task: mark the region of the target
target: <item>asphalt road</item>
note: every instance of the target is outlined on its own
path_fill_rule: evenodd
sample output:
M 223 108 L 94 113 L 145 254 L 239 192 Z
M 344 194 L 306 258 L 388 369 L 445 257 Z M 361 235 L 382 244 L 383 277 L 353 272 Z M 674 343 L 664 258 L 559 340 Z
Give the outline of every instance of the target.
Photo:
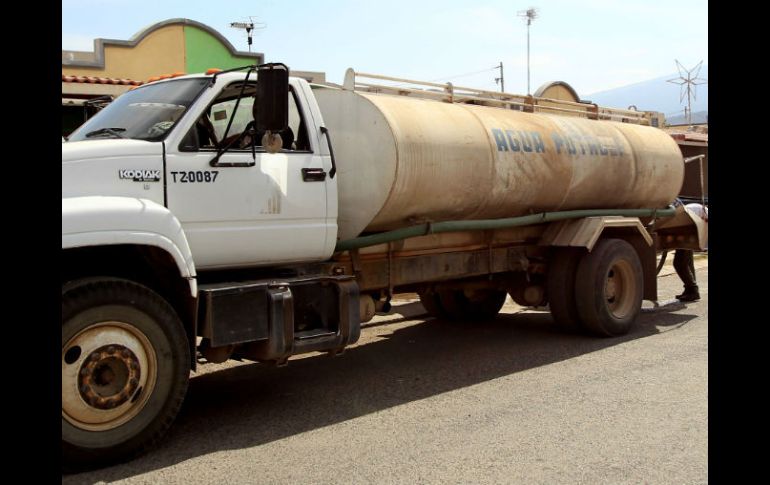
M 82 474 L 62 476 L 62 483 L 266 484 L 391 483 L 693 484 L 707 483 L 708 412 L 707 371 L 708 337 L 708 260 L 698 258 L 696 265 L 703 300 L 685 305 L 671 300 L 681 289 L 680 280 L 665 267 L 658 282 L 662 306 L 646 304 L 635 330 L 621 339 L 600 339 L 558 333 L 546 312 L 526 311 L 509 302 L 495 321 L 479 324 L 452 324 L 426 318 L 419 303 L 407 301 L 396 307 L 398 314 L 378 318 L 365 327 L 360 342 L 338 358 L 316 355 L 295 359 L 284 369 L 242 362 L 207 366 L 193 376 L 185 405 L 169 435 L 155 451 L 130 463 Z

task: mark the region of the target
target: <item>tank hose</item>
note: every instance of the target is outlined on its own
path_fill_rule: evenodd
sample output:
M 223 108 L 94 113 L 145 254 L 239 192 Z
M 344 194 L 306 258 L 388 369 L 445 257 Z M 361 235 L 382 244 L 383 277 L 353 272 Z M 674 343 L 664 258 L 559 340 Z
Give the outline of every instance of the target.
M 450 221 L 427 223 L 389 231 L 338 241 L 335 248 L 335 252 L 366 247 L 424 235 L 451 232 L 484 230 L 499 229 L 579 218 L 605 216 L 642 217 L 672 217 L 676 210 L 670 206 L 664 209 L 599 209 L 547 212 L 511 218 L 476 220 Z

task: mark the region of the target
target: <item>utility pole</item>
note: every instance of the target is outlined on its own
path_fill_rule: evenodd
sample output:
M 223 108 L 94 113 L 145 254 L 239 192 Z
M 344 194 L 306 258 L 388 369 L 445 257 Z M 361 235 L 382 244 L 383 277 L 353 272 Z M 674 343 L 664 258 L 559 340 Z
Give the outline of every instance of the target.
M 531 7 L 525 11 L 519 11 L 518 16 L 526 18 L 527 26 L 527 95 L 531 94 L 530 83 L 530 25 L 534 19 L 538 18 L 538 12 L 535 7 Z
M 500 77 L 495 77 L 495 82 L 500 84 L 501 88 L 501 92 L 505 92 L 504 85 L 503 62 L 502 64 L 502 60 L 499 65 L 500 66 L 496 66 L 497 69 L 500 69 Z

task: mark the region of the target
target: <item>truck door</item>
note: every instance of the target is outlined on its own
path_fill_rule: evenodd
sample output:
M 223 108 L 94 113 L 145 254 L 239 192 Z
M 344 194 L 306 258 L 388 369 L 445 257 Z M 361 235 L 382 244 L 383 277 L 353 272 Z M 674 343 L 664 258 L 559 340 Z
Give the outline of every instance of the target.
M 326 257 L 327 219 L 327 194 L 326 179 L 316 175 L 324 170 L 320 150 L 313 150 L 308 131 L 308 113 L 303 113 L 294 88 L 289 91 L 289 131 L 283 134 L 283 150 L 269 155 L 261 146 L 261 140 L 242 135 L 252 117 L 252 108 L 256 83 L 248 81 L 243 97 L 237 101 L 243 85 L 240 80 L 225 87 L 198 119 L 177 147 L 168 147 L 166 156 L 167 206 L 182 223 L 198 268 L 208 268 L 274 264 L 284 262 L 319 260 Z M 210 162 L 217 152 L 217 147 L 234 139 L 238 140 L 219 160 L 220 167 L 211 167 Z M 256 161 L 252 156 L 251 143 L 256 143 Z M 230 129 L 225 140 L 225 129 L 232 120 Z

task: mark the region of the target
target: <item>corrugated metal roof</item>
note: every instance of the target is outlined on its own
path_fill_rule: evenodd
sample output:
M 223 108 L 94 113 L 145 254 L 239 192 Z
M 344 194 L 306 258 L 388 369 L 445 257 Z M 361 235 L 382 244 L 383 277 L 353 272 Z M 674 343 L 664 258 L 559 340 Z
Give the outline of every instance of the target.
M 62 82 L 80 83 L 101 84 L 123 85 L 136 86 L 144 84 L 142 81 L 136 81 L 129 79 L 123 79 L 109 78 L 90 76 L 82 76 L 66 75 L 62 74 Z

